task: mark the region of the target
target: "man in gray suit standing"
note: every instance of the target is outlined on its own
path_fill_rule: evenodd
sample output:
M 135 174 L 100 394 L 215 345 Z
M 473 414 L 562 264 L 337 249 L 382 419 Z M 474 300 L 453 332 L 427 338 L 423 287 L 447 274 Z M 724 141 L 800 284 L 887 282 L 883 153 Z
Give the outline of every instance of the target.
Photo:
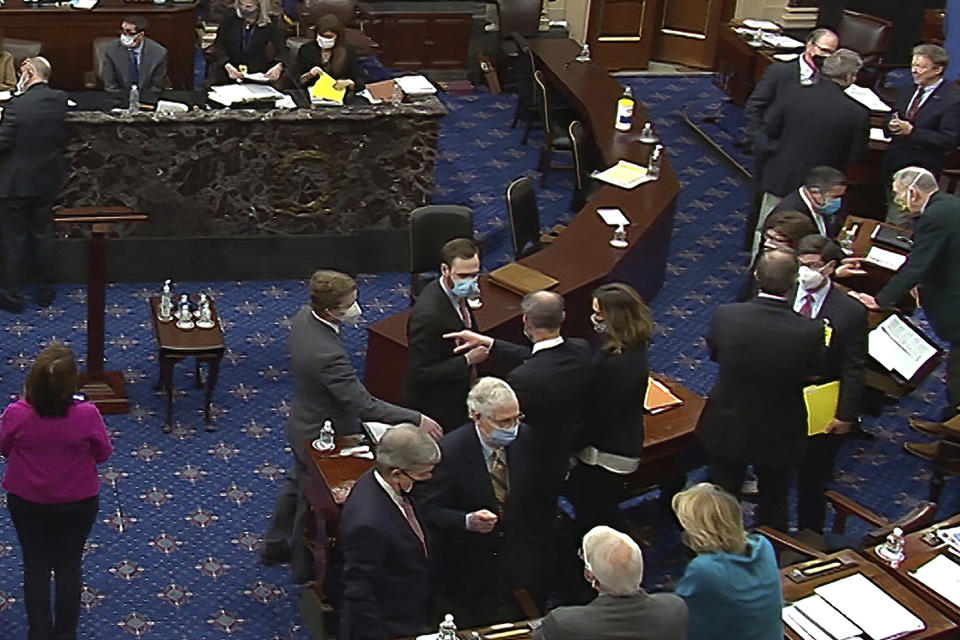
M 155 103 L 164 89 L 165 78 L 167 73 L 167 49 L 145 35 L 148 24 L 145 18 L 138 16 L 127 16 L 122 19 L 120 37 L 108 45 L 104 53 L 100 73 L 106 92 L 114 92 L 124 96 L 128 95 L 132 85 L 137 85 L 143 102 Z
M 302 308 L 293 319 L 289 340 L 294 396 L 290 415 L 285 425 L 285 435 L 295 455 L 296 463 L 285 479 L 274 509 L 271 526 L 265 535 L 260 555 L 262 561 L 269 565 L 291 561 L 295 581 L 302 582 L 310 578 L 310 555 L 302 541 L 302 532 L 295 530 L 307 506 L 298 481 L 302 466 L 310 461 L 302 443 L 318 437 L 324 421 L 330 420 L 338 436 L 355 433 L 361 430 L 361 420 L 389 423 L 413 423 L 436 440 L 443 435 L 439 424 L 425 415 L 374 398 L 359 380 L 341 342 L 340 333 L 342 325 L 355 325 L 360 320 L 361 310 L 357 301 L 356 282 L 349 276 L 335 271 L 321 270 L 314 273 L 309 284 L 310 304 Z
M 640 548 L 629 536 L 606 526 L 598 526 L 590 530 L 583 538 L 581 556 L 584 563 L 584 576 L 600 595 L 585 606 L 558 607 L 548 614 L 533 635 L 534 640 L 648 640 L 685 640 L 687 627 L 687 608 L 683 599 L 672 593 L 647 594 L 640 586 L 643 575 L 643 560 Z

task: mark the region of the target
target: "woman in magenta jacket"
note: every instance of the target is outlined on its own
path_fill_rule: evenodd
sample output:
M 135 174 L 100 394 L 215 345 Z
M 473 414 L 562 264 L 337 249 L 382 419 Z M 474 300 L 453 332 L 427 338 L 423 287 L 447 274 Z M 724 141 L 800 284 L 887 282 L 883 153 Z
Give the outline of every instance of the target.
M 82 585 L 81 564 L 83 547 L 97 515 L 99 482 L 96 466 L 110 456 L 112 448 L 104 423 L 95 405 L 74 399 L 78 383 L 77 367 L 71 349 L 59 343 L 45 348 L 37 357 L 27 377 L 24 398 L 9 405 L 0 418 L 0 452 L 8 461 L 2 485 L 8 492 L 8 507 L 20 542 L 24 567 L 24 596 L 31 639 L 74 639 L 76 634 Z M 50 576 L 52 570 L 56 580 L 54 612 L 50 606 Z

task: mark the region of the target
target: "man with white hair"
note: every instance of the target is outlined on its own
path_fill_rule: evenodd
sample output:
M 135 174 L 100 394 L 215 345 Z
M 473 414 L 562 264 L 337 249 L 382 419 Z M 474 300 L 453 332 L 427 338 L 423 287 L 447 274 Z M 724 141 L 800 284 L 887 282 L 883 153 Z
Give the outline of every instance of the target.
M 423 633 L 430 602 L 430 545 L 413 505 L 407 496 L 416 482 L 426 481 L 441 458 L 439 447 L 432 438 L 411 424 L 400 424 L 387 430 L 378 442 L 374 467 L 359 478 L 344 505 L 340 524 L 344 595 L 338 637 L 344 640 L 384 640 Z
M 533 636 L 535 640 L 685 640 L 687 625 L 687 607 L 682 598 L 672 593 L 647 594 L 641 587 L 644 567 L 641 549 L 630 537 L 607 526 L 596 526 L 583 537 L 580 555 L 584 564 L 584 577 L 598 593 L 598 597 L 585 606 L 558 607 L 548 614 Z
M 447 598 L 438 600 L 441 610 L 453 612 L 460 626 L 473 626 L 522 615 L 514 607 L 511 594 L 514 589 L 527 589 L 536 598 L 540 597 L 540 554 L 544 532 L 551 522 L 552 504 L 542 499 L 541 478 L 531 472 L 535 450 L 531 442 L 530 428 L 523 423 L 516 395 L 507 383 L 497 378 L 485 377 L 478 380 L 467 396 L 467 407 L 472 424 L 466 424 L 445 435 L 440 442 L 442 459 L 430 481 L 418 485 L 415 498 L 434 541 L 434 560 L 442 586 L 437 592 Z
M 50 224 L 50 211 L 67 170 L 61 154 L 66 136 L 63 123 L 66 110 L 66 93 L 48 87 L 51 64 L 43 57 L 26 58 L 20 66 L 18 93 L 4 108 L 0 125 L 0 227 L 5 264 L 4 286 L 0 293 L 0 309 L 18 313 L 22 311 L 24 302 L 22 287 L 29 275 L 37 283 L 37 303 L 44 308 L 53 302 L 55 292 L 52 282 L 52 254 Z
M 870 310 L 893 306 L 915 286 L 919 289 L 920 304 L 935 333 L 950 345 L 947 363 L 947 405 L 941 416 L 941 422 L 956 416 L 960 405 L 960 198 L 940 192 L 937 181 L 931 172 L 919 167 L 907 167 L 895 173 L 892 186 L 895 203 L 906 213 L 916 219 L 912 250 L 906 262 L 875 297 L 860 293 L 858 297 Z M 945 433 L 942 425 L 938 422 L 911 420 L 911 427 L 927 435 L 960 438 L 960 434 Z M 938 444 L 905 443 L 905 448 L 912 454 L 931 459 L 938 454 Z

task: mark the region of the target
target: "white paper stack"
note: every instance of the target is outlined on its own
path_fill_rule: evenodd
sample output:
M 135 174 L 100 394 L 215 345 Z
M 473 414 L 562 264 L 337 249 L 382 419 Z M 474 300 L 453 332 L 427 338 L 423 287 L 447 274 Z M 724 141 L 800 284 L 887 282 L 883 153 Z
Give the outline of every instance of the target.
M 213 101 L 226 106 L 264 100 L 275 100 L 281 98 L 285 95 L 268 85 L 250 84 L 228 84 L 213 86 L 208 93 L 208 98 Z
M 438 92 L 436 88 L 424 75 L 415 74 L 415 75 L 402 76 L 394 79 L 406 96 L 419 96 L 432 95 Z
M 866 262 L 895 272 L 899 270 L 907 260 L 907 256 L 899 253 L 882 248 L 874 244 L 863 259 Z
M 960 565 L 941 553 L 925 564 L 916 569 L 912 574 L 916 579 L 940 595 L 954 604 L 960 606 Z
M 815 592 L 874 640 L 882 640 L 924 629 L 925 625 L 922 620 L 913 614 L 862 574 L 857 573 L 817 588 Z
M 601 172 L 596 172 L 592 174 L 594 178 L 625 189 L 631 189 L 641 184 L 655 180 L 647 174 L 646 168 L 625 160 L 620 160 L 617 164 Z
M 886 113 L 892 110 L 872 89 L 852 84 L 847 87 L 844 92 L 849 97 L 858 102 L 872 111 Z
M 890 316 L 876 328 L 868 333 L 868 354 L 890 371 L 895 371 L 908 381 L 936 353 L 936 349 L 895 314 Z
M 626 226 L 630 224 L 630 222 L 619 208 L 607 208 L 601 207 L 596 210 L 598 214 L 602 218 L 605 224 L 615 227 L 622 226 Z

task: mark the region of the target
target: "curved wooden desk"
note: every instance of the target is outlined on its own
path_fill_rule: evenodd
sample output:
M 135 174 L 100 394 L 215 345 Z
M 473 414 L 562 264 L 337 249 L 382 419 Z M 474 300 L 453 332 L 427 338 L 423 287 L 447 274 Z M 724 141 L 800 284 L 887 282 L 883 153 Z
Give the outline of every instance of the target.
M 630 283 L 648 301 L 655 295 L 663 283 L 679 185 L 668 159 L 664 157 L 659 180 L 629 191 L 605 185 L 576 216 L 556 241 L 541 251 L 519 261 L 560 281 L 554 290 L 565 297 L 567 306 L 565 335 L 587 337 L 592 334 L 589 319 L 590 294 L 599 283 L 615 280 Z M 651 146 L 639 142 L 638 133 L 646 119 L 645 109 L 637 102 L 634 117 L 634 132 L 617 132 L 613 127 L 616 102 L 623 87 L 596 64 L 572 63 L 580 48 L 573 40 L 549 40 L 531 42 L 540 66 L 550 80 L 578 111 L 596 143 L 603 162 L 610 166 L 622 157 L 645 165 Z M 368 328 L 365 382 L 370 391 L 379 397 L 394 402 L 400 402 L 407 350 L 406 328 L 409 310 L 384 319 Z M 520 296 L 481 278 L 481 287 L 484 306 L 475 312 L 479 330 L 498 338 L 522 342 Z M 608 246 L 613 230 L 604 224 L 595 211 L 600 207 L 619 207 L 631 222 L 628 249 L 619 250 Z

